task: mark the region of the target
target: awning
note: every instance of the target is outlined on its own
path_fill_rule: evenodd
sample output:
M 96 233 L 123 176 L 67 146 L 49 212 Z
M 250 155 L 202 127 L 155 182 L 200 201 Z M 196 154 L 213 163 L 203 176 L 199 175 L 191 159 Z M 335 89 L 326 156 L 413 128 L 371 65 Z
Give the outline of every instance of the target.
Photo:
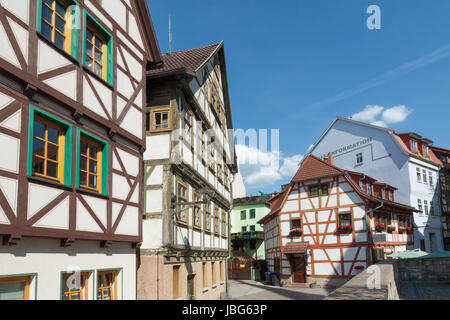
M 305 254 L 307 251 L 309 244 L 308 242 L 303 242 L 301 243 L 287 243 L 286 246 L 283 247 L 282 252 L 282 253 L 287 254 Z

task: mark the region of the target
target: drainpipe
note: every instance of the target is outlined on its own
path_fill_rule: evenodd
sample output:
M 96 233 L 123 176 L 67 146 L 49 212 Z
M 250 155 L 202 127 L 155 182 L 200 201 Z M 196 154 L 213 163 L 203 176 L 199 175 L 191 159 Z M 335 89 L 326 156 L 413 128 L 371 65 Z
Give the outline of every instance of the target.
M 234 201 L 233 196 L 232 198 L 233 193 L 233 189 L 232 184 L 234 182 L 235 178 L 235 174 L 233 174 L 233 178 L 231 182 L 230 181 L 231 195 L 231 209 L 228 213 L 228 241 L 228 255 L 226 259 L 226 274 L 225 272 L 226 278 L 226 299 L 228 299 L 229 293 L 229 275 L 228 266 L 229 262 L 232 258 L 231 241 L 231 227 L 230 229 L 231 224 L 230 215 L 231 217 L 230 212 L 232 212 Z

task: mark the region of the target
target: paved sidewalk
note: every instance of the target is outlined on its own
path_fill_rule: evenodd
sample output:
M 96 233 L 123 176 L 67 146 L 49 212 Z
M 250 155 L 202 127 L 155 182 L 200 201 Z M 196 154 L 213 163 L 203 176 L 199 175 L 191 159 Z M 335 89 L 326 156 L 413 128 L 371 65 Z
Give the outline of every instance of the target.
M 318 288 L 291 288 L 277 287 L 254 281 L 246 280 L 229 280 L 229 300 L 321 300 L 328 296 L 332 289 Z

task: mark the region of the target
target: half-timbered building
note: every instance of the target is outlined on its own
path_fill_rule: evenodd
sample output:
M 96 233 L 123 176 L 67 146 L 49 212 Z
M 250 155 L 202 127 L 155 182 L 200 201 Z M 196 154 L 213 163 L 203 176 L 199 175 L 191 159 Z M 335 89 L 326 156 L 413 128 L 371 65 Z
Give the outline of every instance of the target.
M 343 170 L 333 165 L 332 155 L 325 161 L 309 154 L 303 161 L 291 182 L 281 192 L 270 199 L 271 212 L 259 222 L 264 224 L 266 253 L 269 270 L 278 274 L 281 279 L 291 284 L 308 283 L 326 284 L 331 283 L 338 284 L 349 279 L 378 260 L 386 258 L 386 254 L 403 251 L 413 246 L 412 215 L 414 208 L 395 202 L 395 188 L 356 172 Z
M 226 263 L 229 245 L 229 217 L 232 201 L 232 175 L 237 171 L 234 153 L 234 140 L 226 71 L 224 43 L 171 53 L 163 55 L 163 65 L 152 68 L 147 74 L 149 91 L 147 104 L 146 133 L 147 145 L 151 146 L 144 155 L 144 185 L 145 219 L 143 224 L 144 238 L 140 253 L 140 264 L 138 272 L 138 299 L 219 299 L 226 292 Z
M 0 247 L 0 299 L 136 299 L 136 248 L 142 241 L 142 155 L 146 144 L 145 135 L 146 67 L 162 60 L 145 0 L 1 0 L 0 6 L 0 233 L 2 240 Z

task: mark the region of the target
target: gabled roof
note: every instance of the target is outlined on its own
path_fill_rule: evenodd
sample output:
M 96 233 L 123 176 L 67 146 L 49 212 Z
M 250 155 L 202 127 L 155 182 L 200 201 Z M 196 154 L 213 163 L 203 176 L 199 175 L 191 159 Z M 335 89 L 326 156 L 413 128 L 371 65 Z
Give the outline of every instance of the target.
M 171 74 L 184 73 L 194 76 L 223 45 L 223 40 L 222 42 L 203 47 L 190 49 L 181 51 L 163 54 L 162 57 L 163 64 L 152 68 L 147 72 L 148 76 L 152 78 Z
M 131 2 L 132 6 L 136 5 L 137 12 L 138 18 L 142 27 L 141 34 L 143 38 L 144 43 L 147 52 L 148 60 L 154 63 L 159 63 L 162 59 L 160 49 L 154 28 L 149 10 L 147 4 L 146 0 L 137 0 Z
M 325 176 L 329 176 L 338 174 L 342 174 L 344 171 L 341 169 L 322 160 L 314 155 L 310 154 L 305 158 L 297 172 L 292 180 L 292 182 L 298 181 L 302 180 L 302 181 Z

